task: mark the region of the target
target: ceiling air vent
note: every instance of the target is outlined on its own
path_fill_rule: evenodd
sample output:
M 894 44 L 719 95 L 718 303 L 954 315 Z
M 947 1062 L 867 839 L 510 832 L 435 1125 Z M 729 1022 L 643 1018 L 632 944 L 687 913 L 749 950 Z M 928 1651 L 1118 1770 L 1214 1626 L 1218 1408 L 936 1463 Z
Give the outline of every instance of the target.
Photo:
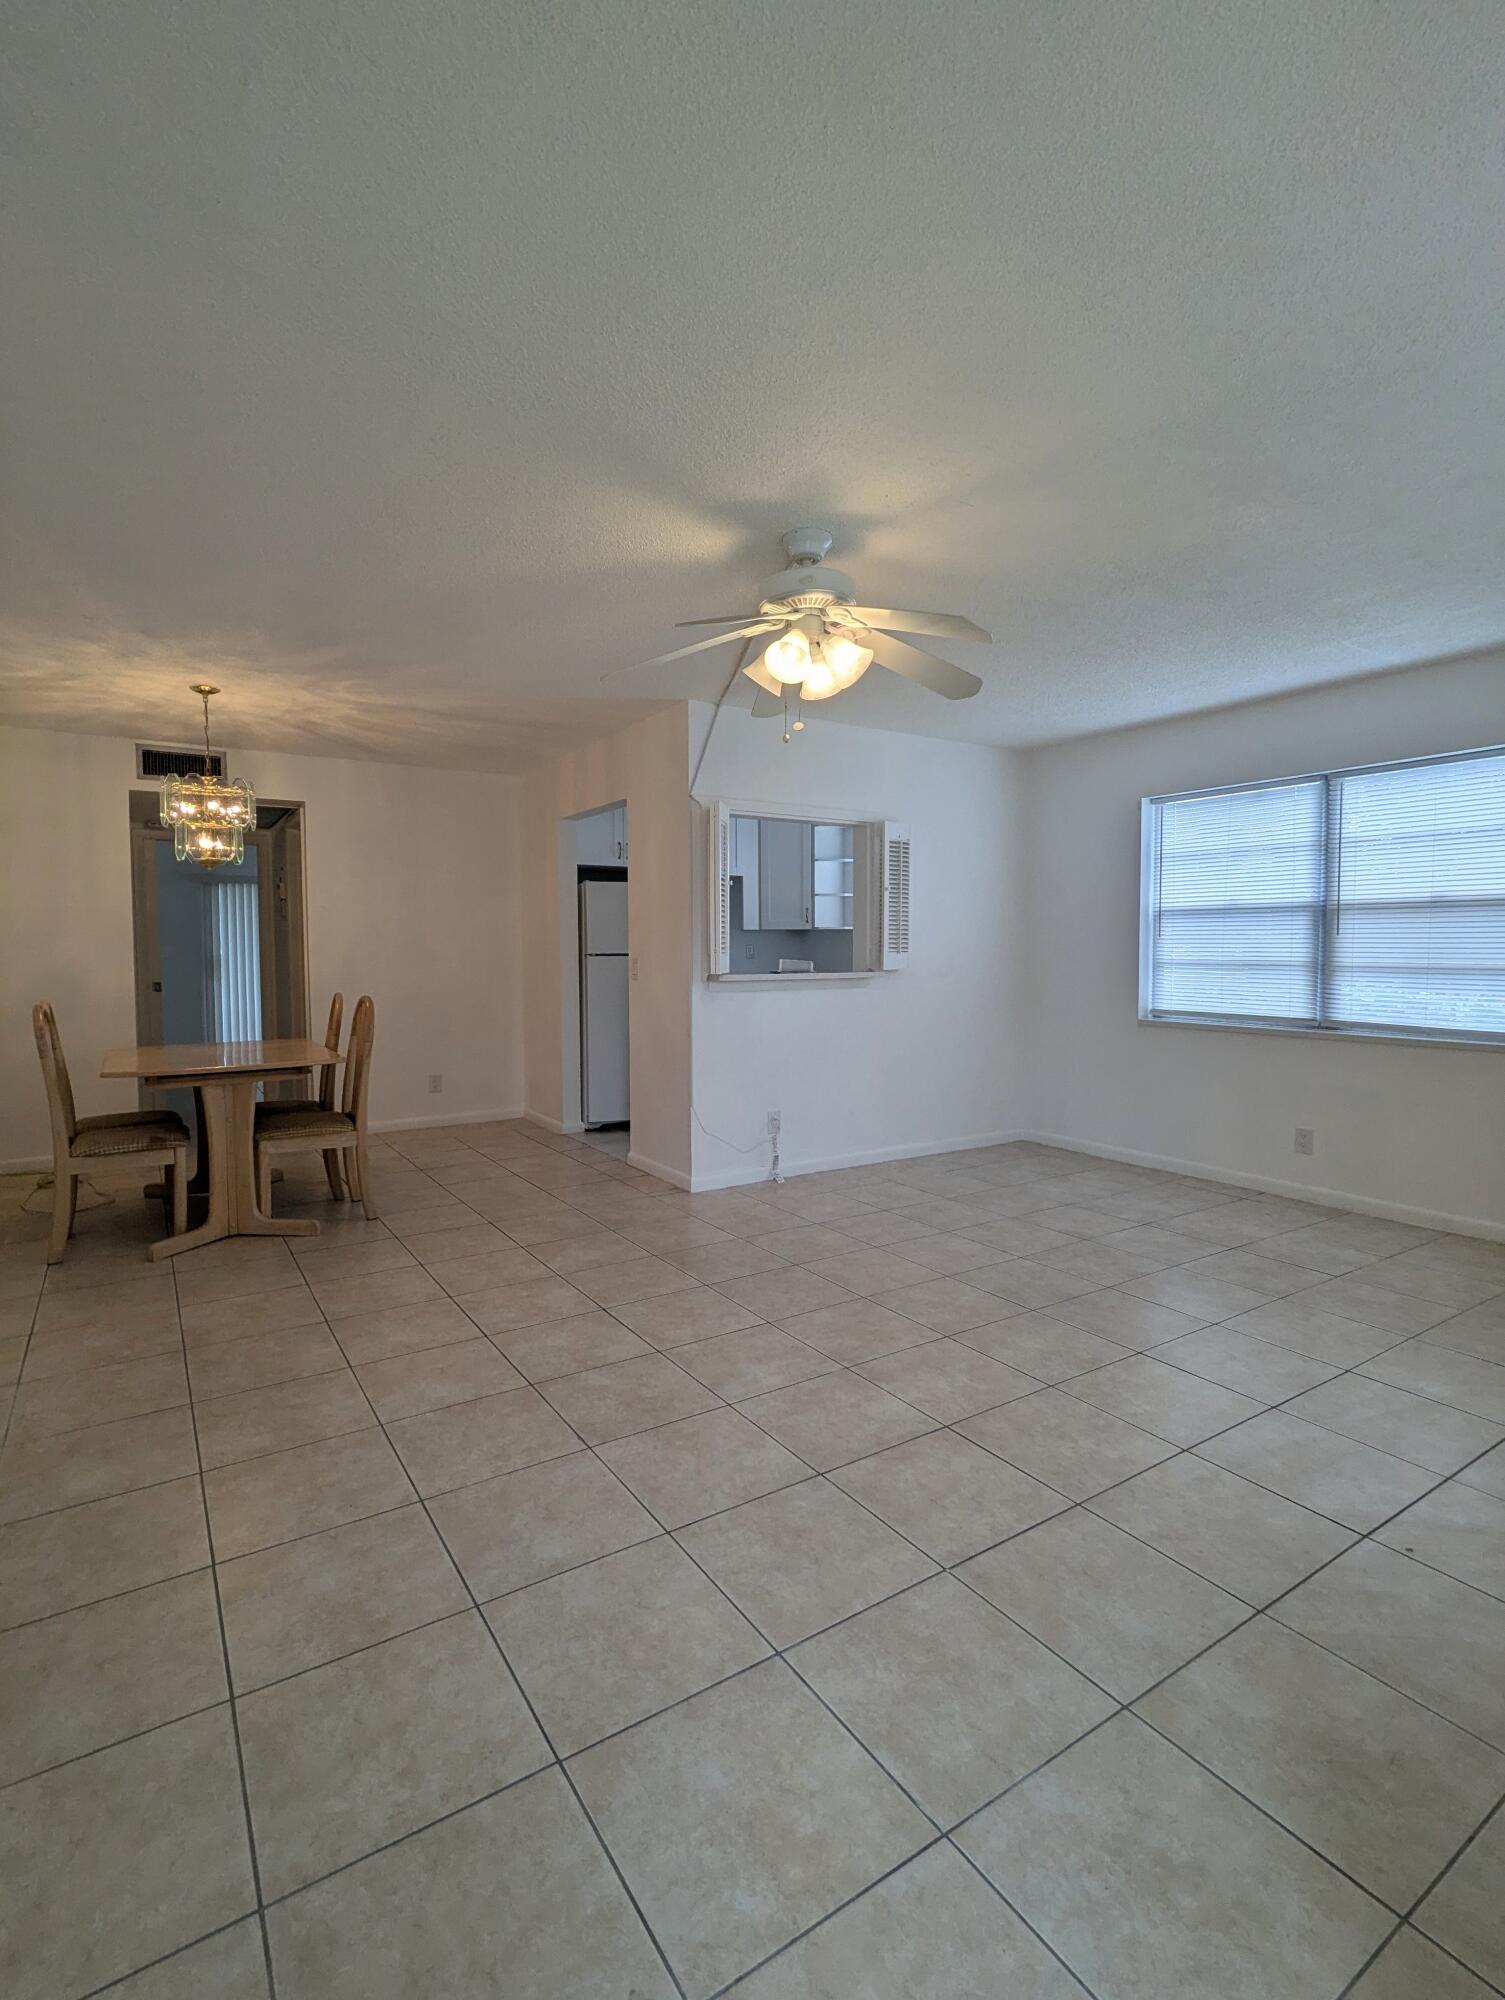
M 136 747 L 138 779 L 159 779 L 169 776 L 205 775 L 205 754 L 202 748 L 138 743 Z M 225 752 L 210 750 L 207 775 L 218 778 L 226 774 Z

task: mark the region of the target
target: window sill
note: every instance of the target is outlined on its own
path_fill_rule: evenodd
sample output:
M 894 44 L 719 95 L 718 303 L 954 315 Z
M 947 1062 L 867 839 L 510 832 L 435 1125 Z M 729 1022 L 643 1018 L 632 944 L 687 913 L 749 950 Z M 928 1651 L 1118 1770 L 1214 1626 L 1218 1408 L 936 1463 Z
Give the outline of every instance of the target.
M 876 971 L 855 972 L 775 973 L 715 973 L 707 975 L 707 983 L 718 986 L 829 986 L 868 982 L 883 975 Z
M 1435 1035 L 1419 1031 L 1353 1028 L 1321 1028 L 1304 1025 L 1231 1021 L 1208 1017 L 1164 1017 L 1139 1014 L 1137 1024 L 1148 1027 L 1238 1033 L 1315 1040 L 1336 1044 L 1353 1043 L 1374 1043 L 1444 1049 L 1498 1051 L 1505 1050 L 1505 1038 L 1485 1036 L 1472 1037 Z

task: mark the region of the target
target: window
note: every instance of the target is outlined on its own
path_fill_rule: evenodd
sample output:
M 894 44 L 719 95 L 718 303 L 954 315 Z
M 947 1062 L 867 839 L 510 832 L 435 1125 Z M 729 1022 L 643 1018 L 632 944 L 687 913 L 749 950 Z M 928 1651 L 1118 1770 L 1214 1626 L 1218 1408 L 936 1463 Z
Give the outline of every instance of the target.
M 1505 751 L 1489 750 L 1454 757 L 1324 774 L 1249 787 L 1147 799 L 1143 803 L 1141 1018 L 1292 1027 L 1455 1040 L 1505 1040 Z
M 860 978 L 906 968 L 909 954 L 910 829 L 892 822 L 858 821 L 786 811 L 760 812 L 717 802 L 708 806 L 708 977 L 712 979 Z

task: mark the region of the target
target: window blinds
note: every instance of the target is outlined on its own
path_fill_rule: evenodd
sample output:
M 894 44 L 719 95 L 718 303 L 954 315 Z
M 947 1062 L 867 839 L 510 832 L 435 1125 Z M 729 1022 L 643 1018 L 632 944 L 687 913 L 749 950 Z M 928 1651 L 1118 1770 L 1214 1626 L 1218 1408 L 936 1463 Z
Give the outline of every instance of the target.
M 1428 1028 L 1454 1033 L 1505 1035 L 1505 754 L 1334 776 L 1335 891 L 1325 1015 L 1334 1025 Z
M 1145 800 L 1142 1012 L 1149 1017 L 1505 1039 L 1505 752 L 1486 751 L 1455 758 L 1328 774 L 1251 788 Z
M 1320 779 L 1160 801 L 1157 813 L 1150 1004 L 1152 1014 L 1316 1024 L 1323 892 L 1323 786 Z

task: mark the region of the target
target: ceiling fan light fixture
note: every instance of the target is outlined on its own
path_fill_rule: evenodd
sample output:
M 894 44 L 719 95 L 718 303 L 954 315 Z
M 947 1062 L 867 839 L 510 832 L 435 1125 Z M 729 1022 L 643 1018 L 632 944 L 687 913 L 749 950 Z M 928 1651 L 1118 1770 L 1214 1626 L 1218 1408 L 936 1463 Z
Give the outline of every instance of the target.
M 843 633 L 828 632 L 819 649 L 822 660 L 834 678 L 833 692 L 843 691 L 853 685 L 865 674 L 873 659 L 872 651 L 859 645 L 854 639 Z
M 803 633 L 796 627 L 779 634 L 769 643 L 762 656 L 763 664 L 776 680 L 785 685 L 799 685 L 809 670 L 811 661 L 809 645 Z
M 763 663 L 778 681 L 786 685 L 794 685 L 805 681 L 814 658 L 822 642 L 824 629 L 820 618 L 813 614 L 805 614 L 792 622 L 783 633 L 775 636 L 763 653 Z
M 842 682 L 820 648 L 812 656 L 800 690 L 802 700 L 817 701 L 828 699 L 841 691 Z

